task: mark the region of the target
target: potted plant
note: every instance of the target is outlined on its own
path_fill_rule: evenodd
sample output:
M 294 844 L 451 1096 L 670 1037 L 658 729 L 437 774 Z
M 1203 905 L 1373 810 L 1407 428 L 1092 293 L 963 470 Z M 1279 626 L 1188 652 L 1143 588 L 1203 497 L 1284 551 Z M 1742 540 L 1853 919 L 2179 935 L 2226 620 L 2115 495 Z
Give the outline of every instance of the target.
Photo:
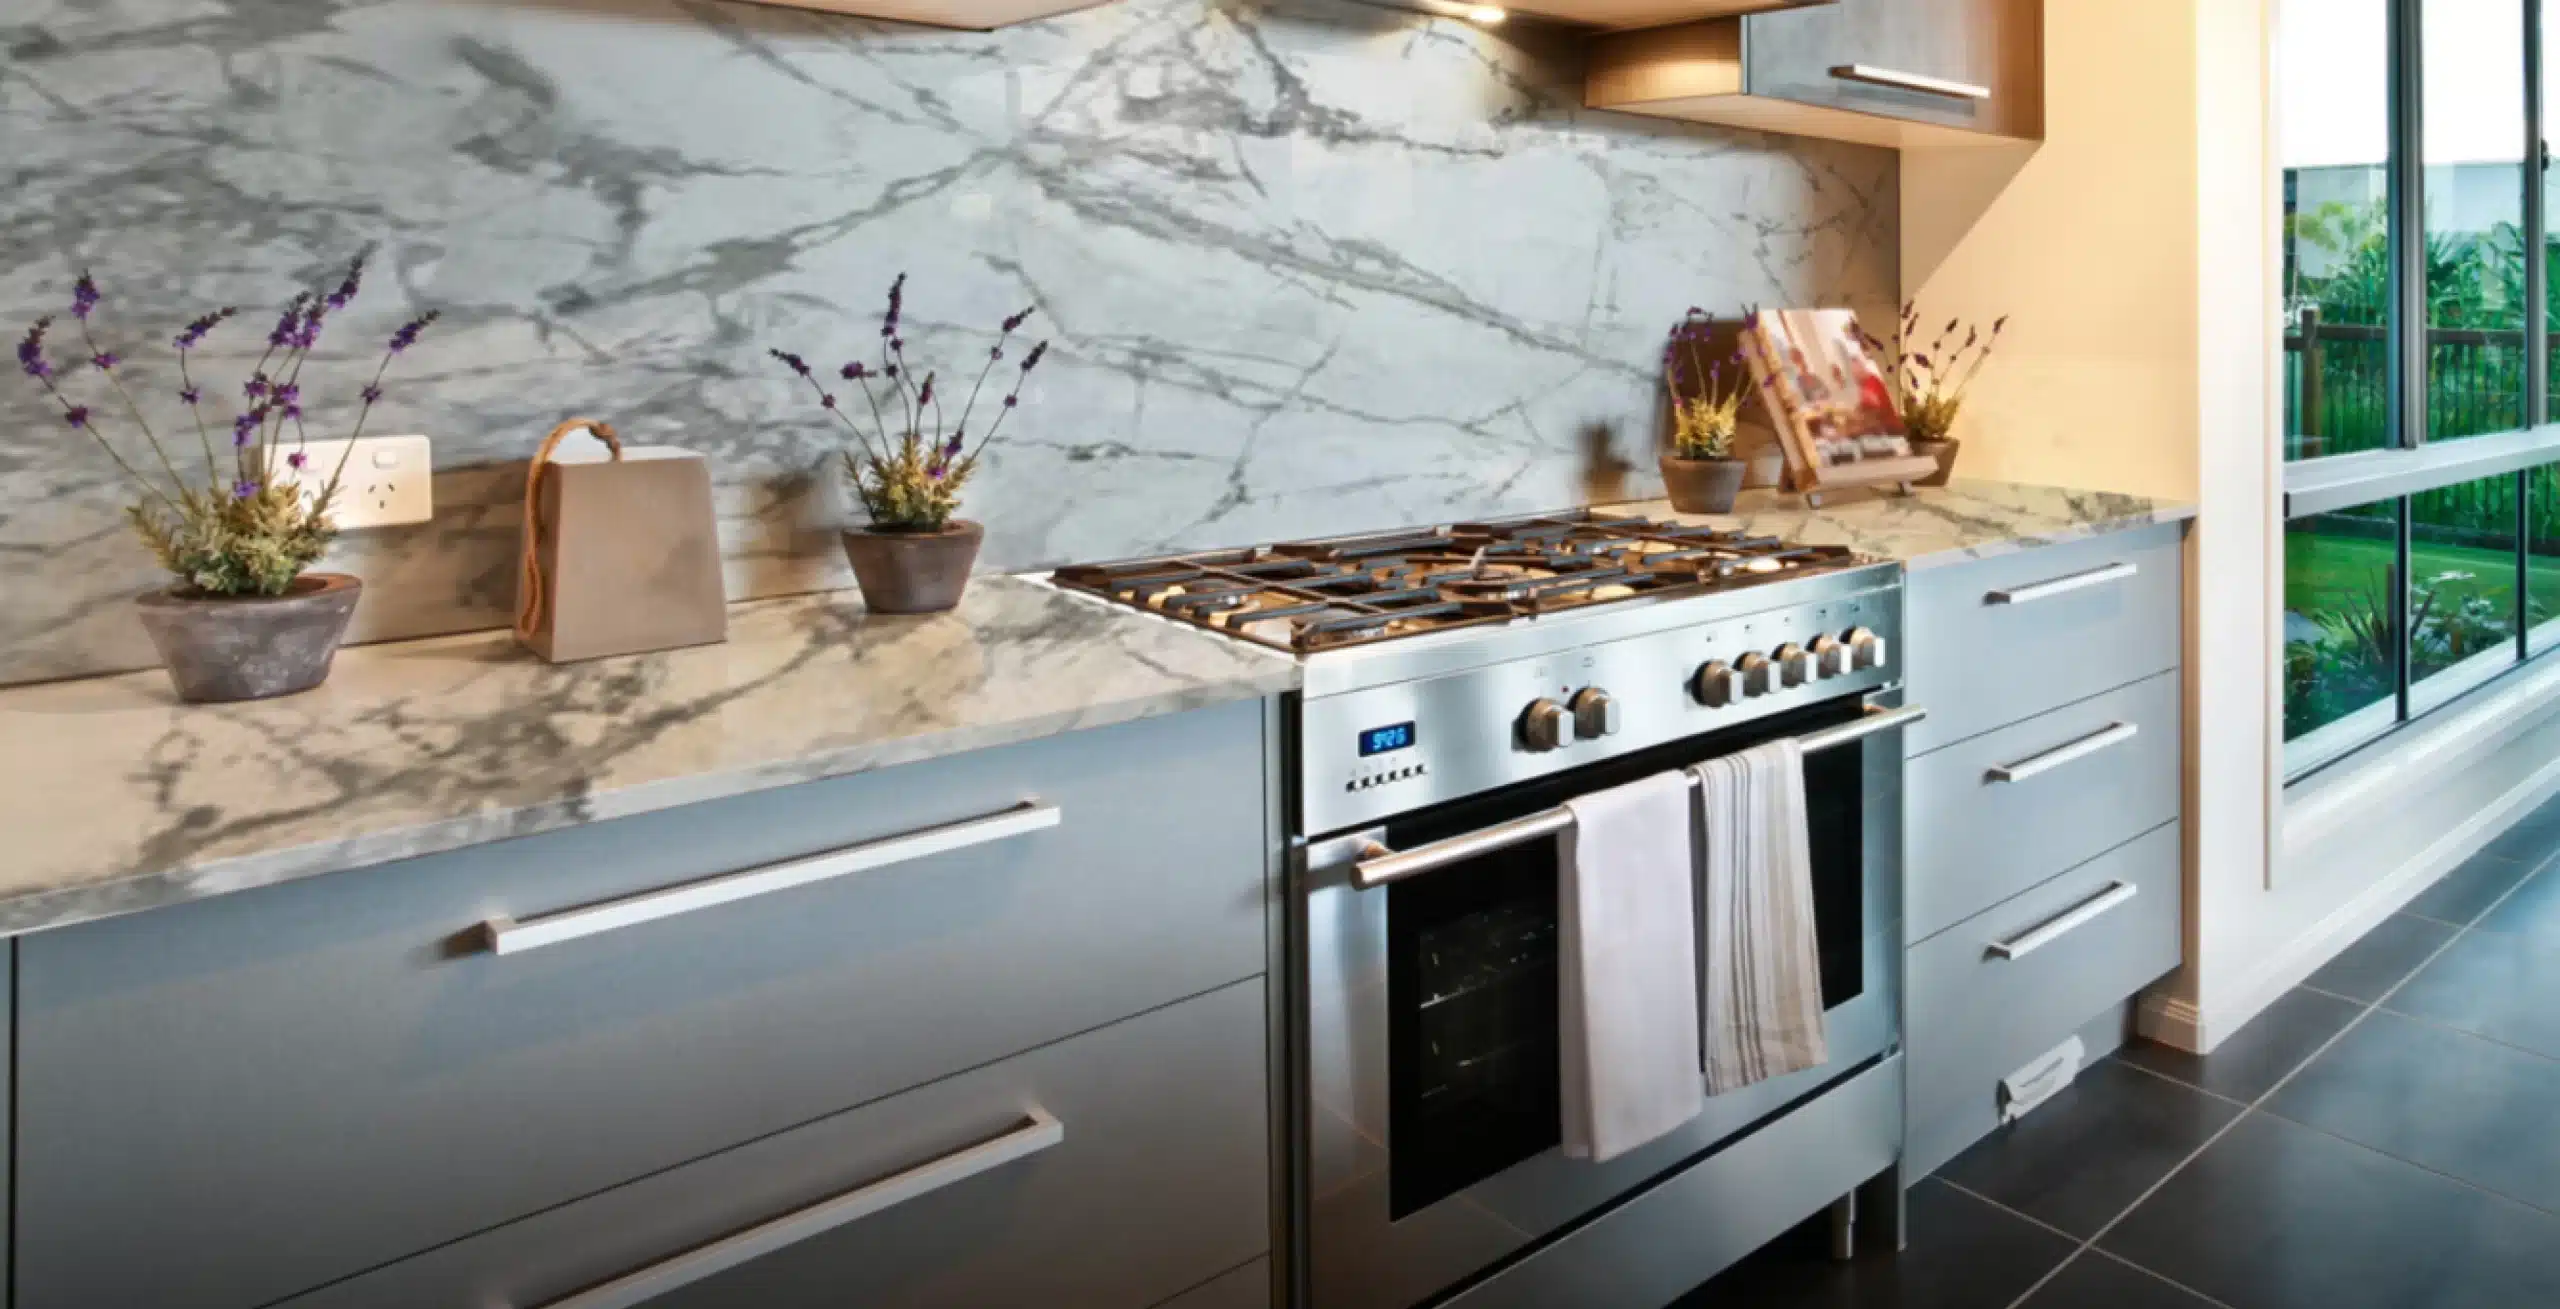
M 1025 352 L 995 415 L 972 445 L 968 432 L 974 408 L 1014 334 L 1033 313 L 1029 308 L 1006 318 L 957 421 L 945 430 L 937 373 L 919 375 L 903 354 L 903 272 L 893 281 L 879 332 L 881 357 L 876 366 L 857 359 L 841 367 L 838 376 L 859 386 L 874 421 L 867 430 L 852 417 L 801 356 L 777 349 L 768 352 L 813 387 L 823 408 L 852 433 L 856 444 L 842 454 L 849 481 L 870 522 L 842 530 L 843 545 L 868 607 L 882 613 L 925 613 L 949 610 L 959 603 L 984 536 L 981 524 L 955 517 L 961 493 L 1006 415 L 1018 406 L 1022 384 L 1048 351 L 1044 340 Z M 886 406 L 874 387 L 891 391 Z
M 258 699 L 305 690 L 324 681 L 362 590 L 353 575 L 308 572 L 335 536 L 331 516 L 346 461 L 343 451 L 325 479 L 311 485 L 301 377 L 332 315 L 349 307 L 360 291 L 365 261 L 359 254 L 334 289 L 301 291 L 281 311 L 231 413 L 209 398 L 193 372 L 192 355 L 237 309 L 221 308 L 189 322 L 173 339 L 175 394 L 200 439 L 202 468 L 182 470 L 195 456 L 170 449 L 143 414 L 142 380 L 93 334 L 92 317 L 104 300 L 95 279 L 84 272 L 75 283 L 70 309 L 82 357 L 58 362 L 48 344 L 53 318 L 39 319 L 17 345 L 18 368 L 55 402 L 68 426 L 93 438 L 132 486 L 126 517 L 173 582 L 138 598 L 138 614 L 184 701 L 203 703 Z M 398 328 L 366 386 L 348 440 L 361 436 L 389 366 L 437 317 L 431 312 Z M 92 404 L 113 407 L 131 432 L 110 433 L 118 423 Z
M 1732 456 L 1740 409 L 1748 390 L 1749 371 L 1738 353 L 1712 351 L 1713 321 L 1702 309 L 1692 308 L 1672 330 L 1665 351 L 1665 378 L 1673 419 L 1672 445 L 1659 456 L 1659 466 L 1671 504 L 1679 513 L 1730 514 L 1745 476 L 1747 463 Z
M 1919 484 L 1944 487 L 1950 479 L 1960 444 L 1951 434 L 1968 390 L 2005 329 L 2007 315 L 1994 321 L 1988 332 L 1953 317 L 1923 352 L 1914 348 L 1920 324 L 1915 301 L 1903 307 L 1890 343 L 1860 329 L 1864 343 L 1895 380 L 1897 409 L 1915 453 L 1935 458 L 1938 470 Z

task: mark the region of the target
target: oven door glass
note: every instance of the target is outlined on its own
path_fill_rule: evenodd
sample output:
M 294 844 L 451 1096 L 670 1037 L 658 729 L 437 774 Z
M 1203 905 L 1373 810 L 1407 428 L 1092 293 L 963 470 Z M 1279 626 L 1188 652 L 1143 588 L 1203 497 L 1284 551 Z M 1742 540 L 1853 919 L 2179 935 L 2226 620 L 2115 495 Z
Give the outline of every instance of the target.
M 1387 887 L 1390 1217 L 1400 1219 L 1560 1144 L 1556 842 L 1533 840 Z M 1858 997 L 1864 986 L 1862 751 L 1852 748 L 1806 756 L 1809 839 L 1825 1008 Z M 1524 816 L 1579 795 L 1859 716 L 1864 702 L 1850 699 L 1663 746 L 1601 765 L 1409 815 L 1387 825 L 1388 844 L 1404 850 Z

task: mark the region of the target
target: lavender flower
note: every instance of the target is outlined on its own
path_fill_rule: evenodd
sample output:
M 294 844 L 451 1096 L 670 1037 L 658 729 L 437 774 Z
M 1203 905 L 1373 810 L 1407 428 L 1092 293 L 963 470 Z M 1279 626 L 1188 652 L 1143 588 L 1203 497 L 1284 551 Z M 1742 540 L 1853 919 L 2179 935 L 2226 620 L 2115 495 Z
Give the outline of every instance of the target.
M 263 399 L 269 393 L 270 383 L 263 373 L 254 374 L 243 386 L 244 395 L 253 400 Z
M 835 394 L 821 392 L 821 403 L 823 408 L 834 410 L 839 406 Z
M 288 349 L 298 337 L 302 317 L 312 298 L 308 291 L 297 294 L 282 312 L 266 339 L 270 349 Z
M 369 383 L 360 392 L 363 403 L 371 405 L 380 401 L 383 395 L 383 390 L 379 385 Z
M 276 387 L 273 394 L 273 402 L 279 405 L 292 406 L 299 402 L 299 385 L 287 383 Z
M 238 312 L 236 308 L 226 306 L 191 321 L 172 343 L 175 349 L 181 352 L 189 351 L 201 343 L 213 328 L 232 317 Z
M 233 444 L 235 448 L 245 448 L 262 425 L 266 410 L 262 407 L 238 415 L 233 421 Z
M 862 361 L 857 360 L 845 364 L 840 371 L 840 376 L 846 380 L 862 380 L 869 375 L 866 366 Z
M 947 461 L 957 459 L 962 451 L 964 442 L 963 429 L 956 429 L 942 449 L 942 458 Z
M 201 400 L 201 392 L 199 388 L 191 385 L 180 388 L 178 394 L 182 401 L 192 407 L 199 404 Z
M 903 300 L 903 286 L 907 275 L 902 271 L 893 281 L 888 297 L 888 307 L 882 323 L 880 334 L 883 338 L 895 338 L 902 312 Z
M 43 342 L 53 320 L 49 317 L 41 317 L 34 323 L 17 347 L 17 358 L 23 374 L 41 381 L 50 378 L 53 370 L 44 353 Z
M 287 456 L 287 462 L 290 467 L 297 470 L 305 468 L 308 463 L 308 454 L 302 451 L 295 451 Z
M 441 311 L 432 310 L 400 326 L 389 340 L 387 348 L 389 354 L 397 355 L 414 345 L 422 332 L 441 318 Z
M 1048 341 L 1042 341 L 1034 346 L 1024 360 L 1021 366 L 1021 372 L 1027 374 L 1041 361 L 1049 347 Z
M 357 297 L 370 251 L 361 252 L 352 259 L 339 287 L 328 296 L 326 303 L 330 310 L 343 309 Z
M 923 383 L 916 402 L 919 408 L 931 403 L 933 398 L 935 379 L 934 375 L 928 374 Z
M 1001 325 L 1004 333 L 1009 334 L 1017 330 L 1033 315 L 1034 308 L 1027 307 L 1023 310 L 1006 318 Z
M 797 374 L 805 378 L 811 376 L 811 370 L 803 358 L 796 354 L 778 349 L 768 349 L 769 356 L 784 364 Z
M 120 357 L 111 352 L 101 351 L 92 355 L 90 362 L 99 372 L 110 372 L 120 363 Z
M 85 429 L 89 426 L 90 410 L 85 406 L 72 406 L 65 411 L 65 419 L 68 425 L 75 429 Z
M 71 312 L 76 319 L 86 321 L 102 299 L 93 276 L 84 270 L 75 283 Z
M 234 499 L 244 501 L 254 497 L 259 493 L 260 487 L 256 481 L 244 478 L 235 481 L 230 489 Z

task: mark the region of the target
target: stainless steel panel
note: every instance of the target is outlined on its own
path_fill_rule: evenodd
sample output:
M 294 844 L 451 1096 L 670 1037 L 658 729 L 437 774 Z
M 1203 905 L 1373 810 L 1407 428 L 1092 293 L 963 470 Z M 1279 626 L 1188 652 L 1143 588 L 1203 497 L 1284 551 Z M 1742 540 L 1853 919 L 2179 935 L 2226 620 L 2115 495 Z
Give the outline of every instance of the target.
M 1303 700 L 1299 752 L 1302 832 L 1319 835 L 1364 826 L 1386 817 L 1526 780 L 1554 775 L 1637 749 L 1719 730 L 1848 694 L 1885 688 L 1900 680 L 1901 594 L 1891 571 L 1861 570 L 1793 582 L 1782 590 L 1799 600 L 1762 610 L 1730 612 L 1753 591 L 1673 602 L 1617 614 L 1615 605 L 1569 624 L 1542 618 L 1527 628 L 1621 636 L 1419 681 L 1398 681 Z M 1690 675 L 1711 660 L 1727 660 L 1862 627 L 1882 635 L 1887 662 L 1716 707 L 1703 705 L 1689 693 Z M 1541 697 L 1562 701 L 1587 688 L 1605 689 L 1621 706 L 1618 733 L 1545 751 L 1530 749 L 1517 730 L 1524 709 Z M 1357 749 L 1365 729 L 1406 722 L 1421 724 L 1415 746 L 1364 759 Z M 1309 660 L 1311 684 L 1320 670 L 1343 670 L 1337 659 L 1367 652 L 1347 651 Z M 1709 625 L 1666 631 L 1655 625 L 1666 614 Z M 1407 642 L 1378 646 L 1375 660 L 1394 658 Z M 1764 605 L 1781 589 L 1757 592 Z
M 2181 955 L 2181 825 L 2171 821 L 1911 949 L 1908 962 L 1907 1054 L 1910 1082 L 1910 1171 L 1915 1177 L 1934 1170 L 1999 1123 L 1998 1081 L 2073 1034 L 2084 1024 L 2177 966 Z M 2119 883 L 2138 892 L 2023 957 L 2001 958 L 1998 946 L 2059 922 L 2108 894 Z
M 1901 1059 L 1883 1062 L 1639 1195 L 1617 1210 L 1450 1300 L 1445 1309 L 1558 1309 L 1562 1306 L 1653 1309 L 1667 1304 L 1894 1164 L 1902 1143 L 1896 1121 L 1903 1095 Z
M 852 1110 L 469 1238 L 288 1302 L 284 1309 L 514 1309 L 551 1303 L 1006 1132 L 1035 1104 L 1064 1126 L 1059 1143 L 649 1300 L 650 1309 L 974 1309 L 1020 1305 L 1143 1309 L 1265 1253 L 1269 1214 L 1262 984 L 1255 979 Z
M 1908 761 L 1911 823 L 1906 891 L 1912 940 L 1920 941 L 2178 815 L 2181 807 L 2181 677 L 2172 671 Z M 2017 780 L 2002 780 L 2001 770 L 2103 734 L 2121 723 L 2138 729 L 2133 735 Z
M 1866 853 L 1865 992 L 1828 1013 L 1831 1063 L 1709 1101 L 1705 1114 L 1679 1131 L 1606 1164 L 1572 1160 L 1551 1149 L 1402 1220 L 1390 1219 L 1388 1157 L 1387 894 L 1356 890 L 1349 878 L 1362 833 L 1310 846 L 1298 881 L 1307 890 L 1307 1036 L 1310 1304 L 1325 1309 L 1402 1309 L 1562 1229 L 1762 1117 L 1898 1044 L 1903 933 L 1897 920 L 1904 816 L 1901 763 L 1888 737 L 1864 744 Z
M 1267 837 L 1261 705 L 1246 703 L 601 824 L 43 934 L 23 942 L 19 1306 L 257 1305 L 924 1082 L 1264 971 Z M 512 956 L 489 955 L 476 924 L 501 914 L 525 919 L 997 811 L 1032 795 L 1060 807 L 1059 827 Z
M 1908 580 L 1905 621 L 1908 634 L 1907 695 L 1932 710 L 1930 720 L 1904 735 L 1908 754 L 1918 756 L 2004 725 L 2178 667 L 2183 656 L 2183 525 L 2167 524 L 1965 563 L 1918 570 Z M 2132 567 L 2132 575 L 2018 604 L 1992 598 L 2118 566 Z
M 1269 1257 L 1259 1258 L 1163 1303 L 1158 1309 L 1271 1309 L 1275 1302 L 1273 1290 L 1273 1270 Z

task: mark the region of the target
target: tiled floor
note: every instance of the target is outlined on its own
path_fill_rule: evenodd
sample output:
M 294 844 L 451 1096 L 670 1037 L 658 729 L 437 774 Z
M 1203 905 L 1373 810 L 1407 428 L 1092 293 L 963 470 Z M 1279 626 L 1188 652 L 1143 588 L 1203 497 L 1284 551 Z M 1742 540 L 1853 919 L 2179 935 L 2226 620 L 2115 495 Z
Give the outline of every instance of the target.
M 2531 817 L 2381 925 L 2207 1057 L 2137 1045 L 2086 1069 L 2065 1096 L 1980 1144 L 1911 1191 L 1909 1250 L 1838 1266 L 1823 1260 L 1819 1219 L 1684 1299 L 1679 1309 L 2535 1309 L 2560 1306 L 2560 804 Z

